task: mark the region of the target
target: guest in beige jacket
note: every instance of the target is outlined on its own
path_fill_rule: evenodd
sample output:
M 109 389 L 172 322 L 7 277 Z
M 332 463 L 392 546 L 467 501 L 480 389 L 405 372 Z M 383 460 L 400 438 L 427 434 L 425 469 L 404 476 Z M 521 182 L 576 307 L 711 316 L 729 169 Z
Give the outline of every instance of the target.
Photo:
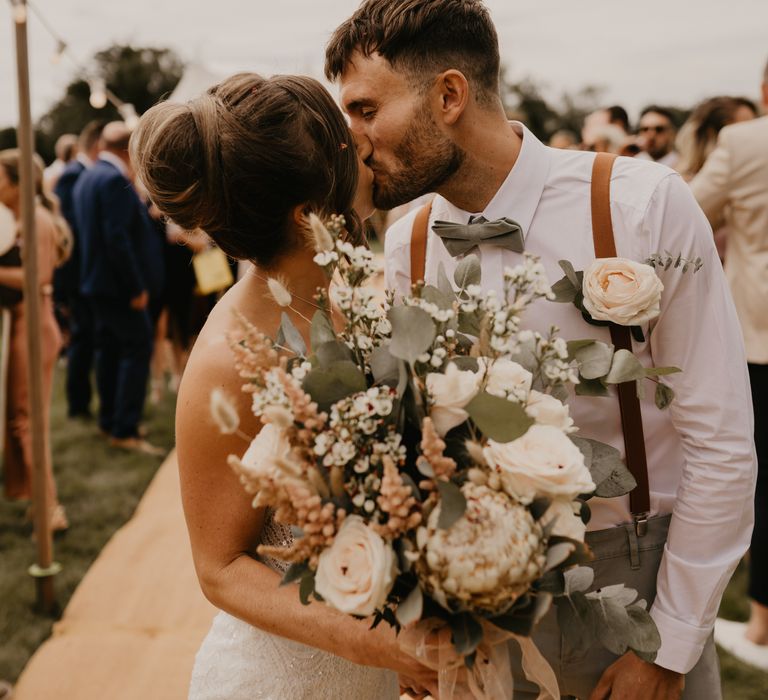
M 768 508 L 768 116 L 724 127 L 720 132 L 717 146 L 691 183 L 692 191 L 712 224 L 724 219 L 729 229 L 725 268 L 743 331 L 749 365 L 755 420 L 755 438 L 758 461 L 758 472 L 755 508 L 755 523 L 751 546 L 749 595 L 751 599 L 751 618 L 746 626 L 719 620 L 716 629 L 716 640 L 739 657 L 768 671 Z M 766 66 L 762 85 L 763 105 L 768 109 L 768 66 Z

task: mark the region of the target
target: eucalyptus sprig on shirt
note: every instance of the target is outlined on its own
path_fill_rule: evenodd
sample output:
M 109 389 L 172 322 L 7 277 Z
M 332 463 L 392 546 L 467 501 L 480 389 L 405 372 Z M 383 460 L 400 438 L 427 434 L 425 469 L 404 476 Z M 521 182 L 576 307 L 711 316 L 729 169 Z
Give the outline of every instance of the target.
M 660 304 L 664 286 L 656 271 L 678 270 L 683 274 L 691 270 L 694 275 L 703 265 L 701 258 L 690 260 L 680 255 L 675 256 L 665 251 L 665 255 L 655 254 L 642 263 L 619 257 L 597 259 L 584 271 L 576 271 L 568 260 L 558 262 L 566 275 L 553 286 L 554 302 L 573 303 L 588 323 L 600 326 L 617 325 L 629 327 L 633 338 L 640 343 L 647 341 L 643 326 L 647 326 L 650 334 L 650 324 L 660 313 Z M 644 367 L 629 350 L 621 349 L 614 352 L 613 346 L 594 340 L 579 340 L 569 342 L 569 357 L 578 364 L 580 381 L 576 388 L 577 395 L 608 396 L 608 385 L 636 381 L 638 396 L 643 397 L 645 389 L 643 380 L 648 379 L 656 383 L 655 403 L 661 409 L 667 408 L 674 398 L 674 391 L 658 377 L 680 372 L 676 367 Z

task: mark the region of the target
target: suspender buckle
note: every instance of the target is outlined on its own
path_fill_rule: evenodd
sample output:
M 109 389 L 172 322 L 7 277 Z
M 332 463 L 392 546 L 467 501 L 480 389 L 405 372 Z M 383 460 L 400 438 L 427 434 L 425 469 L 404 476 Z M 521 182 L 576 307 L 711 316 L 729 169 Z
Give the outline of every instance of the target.
M 635 526 L 635 530 L 637 537 L 642 537 L 647 534 L 649 513 L 644 511 L 643 513 L 639 513 L 633 514 L 633 518 Z

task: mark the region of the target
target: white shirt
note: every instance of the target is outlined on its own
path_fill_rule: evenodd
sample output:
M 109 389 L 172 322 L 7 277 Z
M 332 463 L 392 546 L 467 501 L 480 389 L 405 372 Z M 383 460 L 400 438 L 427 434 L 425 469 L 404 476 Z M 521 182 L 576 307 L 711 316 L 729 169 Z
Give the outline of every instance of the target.
M 668 168 L 636 159 L 619 158 L 614 165 L 611 189 L 611 211 L 618 255 L 642 262 L 655 252 L 703 258 L 704 266 L 696 275 L 673 270 L 659 273 L 664 285 L 660 314 L 643 344 L 634 343 L 634 352 L 645 366 L 678 366 L 684 372 L 663 378 L 676 392 L 676 400 L 665 412 L 654 407 L 654 386 L 648 381 L 647 396 L 641 401 L 647 448 L 652 514 L 673 514 L 668 539 L 658 576 L 658 592 L 651 613 L 661 633 L 662 645 L 656 663 L 685 674 L 695 665 L 713 626 L 721 595 L 737 563 L 749 546 L 753 517 L 753 498 L 756 473 L 751 400 L 742 337 L 708 222 L 682 179 Z M 436 219 L 466 223 L 471 214 L 481 213 L 488 221 L 509 216 L 523 227 L 526 250 L 540 256 L 552 284 L 563 276 L 557 260 L 567 259 L 580 271 L 595 259 L 591 226 L 590 188 L 593 153 L 547 148 L 519 122 L 511 125 L 523 139 L 520 155 L 501 187 L 483 212 L 463 212 L 439 195 L 433 203 L 430 226 Z M 568 402 L 580 435 L 608 443 L 625 453 L 617 398 L 574 397 Z M 545 333 L 553 323 L 565 339 L 594 338 L 610 344 L 608 329 L 587 324 L 573 305 L 540 300 L 524 316 L 522 326 Z M 410 290 L 410 235 L 416 211 L 392 225 L 385 240 L 387 286 L 404 294 Z M 479 246 L 484 286 L 501 293 L 503 269 L 521 262 L 519 254 L 486 244 Z M 591 499 L 591 530 L 608 528 L 631 520 L 628 496 L 614 499 Z M 427 240 L 426 283 L 435 284 L 439 263 L 443 263 L 450 278 L 457 263 L 431 229 Z
M 675 168 L 679 159 L 679 153 L 673 150 L 668 153 L 655 162 L 673 169 Z M 643 160 L 653 161 L 653 158 L 646 151 L 642 151 L 634 157 Z

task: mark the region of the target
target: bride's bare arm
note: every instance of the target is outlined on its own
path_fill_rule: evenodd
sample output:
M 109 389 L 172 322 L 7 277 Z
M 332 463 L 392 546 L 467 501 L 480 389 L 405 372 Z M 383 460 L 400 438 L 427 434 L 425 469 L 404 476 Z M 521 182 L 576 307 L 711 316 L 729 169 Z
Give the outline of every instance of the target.
M 183 504 L 197 573 L 204 594 L 217 607 L 263 630 L 346 658 L 358 664 L 389 668 L 422 682 L 425 687 L 434 680 L 434 674 L 398 652 L 394 632 L 385 625 L 370 633 L 368 622 L 356 620 L 320 603 L 302 605 L 294 586 L 279 587 L 280 575 L 253 557 L 263 522 L 263 514 L 250 507 L 251 499 L 225 461 L 229 454 L 242 455 L 248 444 L 240 437 L 219 434 L 209 415 L 209 396 L 214 387 L 222 389 L 237 402 L 243 432 L 251 436 L 258 432 L 260 424 L 250 411 L 250 397 L 239 390 L 242 382 L 234 370 L 232 357 L 224 340 L 206 344 L 202 338 L 185 371 L 178 402 L 176 431 Z

